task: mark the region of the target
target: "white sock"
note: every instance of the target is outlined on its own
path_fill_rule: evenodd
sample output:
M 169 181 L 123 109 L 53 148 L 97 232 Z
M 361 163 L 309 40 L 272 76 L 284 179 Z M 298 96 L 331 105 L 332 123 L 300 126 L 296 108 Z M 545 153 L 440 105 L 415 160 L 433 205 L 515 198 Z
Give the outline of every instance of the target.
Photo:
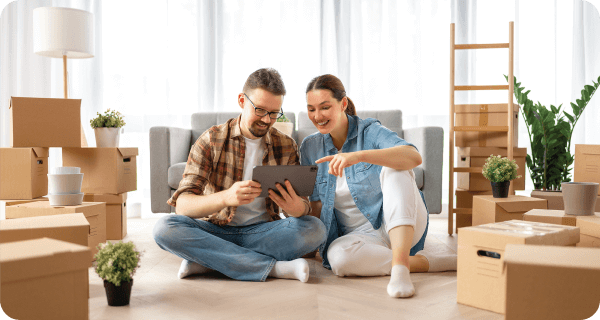
M 292 279 L 296 279 L 302 282 L 307 282 L 309 277 L 309 266 L 307 261 L 303 258 L 299 258 L 291 261 L 277 261 L 269 274 L 270 277 L 279 278 Z
M 418 252 L 417 255 L 421 255 L 427 259 L 429 263 L 429 268 L 428 272 L 432 272 L 453 271 L 457 270 L 457 255 L 454 253 L 449 251 L 443 252 L 431 252 L 424 249 Z
M 184 259 L 181 264 L 178 274 L 178 277 L 181 279 L 191 275 L 198 274 L 206 273 L 212 271 L 212 269 L 203 266 L 197 263 Z
M 402 265 L 394 265 L 391 270 L 391 276 L 390 281 L 387 287 L 387 291 L 390 296 L 394 298 L 408 298 L 414 295 L 415 289 L 410 278 L 410 271 L 406 266 Z

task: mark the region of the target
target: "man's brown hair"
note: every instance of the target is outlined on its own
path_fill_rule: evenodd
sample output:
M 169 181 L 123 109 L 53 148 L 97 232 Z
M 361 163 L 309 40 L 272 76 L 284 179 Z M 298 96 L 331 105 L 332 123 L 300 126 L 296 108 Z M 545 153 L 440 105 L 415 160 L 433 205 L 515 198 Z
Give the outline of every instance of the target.
M 272 68 L 261 68 L 252 73 L 248 78 L 243 88 L 243 92 L 248 94 L 252 90 L 259 88 L 267 91 L 275 95 L 286 95 L 286 90 L 282 79 L 278 71 Z

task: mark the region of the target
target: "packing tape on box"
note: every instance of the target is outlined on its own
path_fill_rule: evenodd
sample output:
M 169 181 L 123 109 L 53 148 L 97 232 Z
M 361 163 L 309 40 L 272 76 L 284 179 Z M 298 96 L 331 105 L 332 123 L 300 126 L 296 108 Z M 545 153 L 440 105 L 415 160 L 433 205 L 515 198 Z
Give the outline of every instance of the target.
M 527 235 L 542 236 L 548 234 L 557 233 L 565 229 L 571 229 L 572 227 L 560 225 L 556 225 L 536 222 L 530 222 L 528 223 L 516 221 L 506 221 L 492 224 L 475 226 L 472 228 L 478 228 L 499 231 L 518 234 Z M 497 226 L 516 227 L 520 229 L 506 229 Z
M 480 106 L 479 113 L 479 126 L 482 127 L 487 127 L 488 125 L 488 106 L 489 105 L 485 104 Z M 487 133 L 488 132 L 479 132 L 477 133 L 478 137 L 478 141 L 479 147 L 486 147 Z

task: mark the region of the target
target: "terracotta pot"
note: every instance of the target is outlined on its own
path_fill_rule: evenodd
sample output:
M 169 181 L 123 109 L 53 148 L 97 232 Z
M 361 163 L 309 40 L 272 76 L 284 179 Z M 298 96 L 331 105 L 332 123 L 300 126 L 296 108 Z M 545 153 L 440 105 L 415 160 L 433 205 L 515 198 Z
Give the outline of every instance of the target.
M 492 193 L 494 198 L 508 198 L 509 191 L 510 181 L 506 181 L 502 182 L 491 182 L 492 189 Z
M 96 141 L 96 147 L 100 148 L 113 147 L 119 147 L 119 140 L 120 136 L 121 128 L 111 128 L 103 127 L 101 128 L 96 128 L 94 129 Z
M 565 214 L 580 216 L 594 215 L 595 207 L 599 185 L 598 183 L 590 182 L 566 182 L 561 184 L 561 187 L 563 192 L 564 208 Z
M 117 286 L 110 282 L 104 280 L 104 284 L 107 300 L 109 306 L 123 306 L 128 305 L 130 301 L 131 291 L 133 283 L 133 279 L 131 279 L 131 282 L 126 282 L 128 281 L 121 282 L 120 286 Z

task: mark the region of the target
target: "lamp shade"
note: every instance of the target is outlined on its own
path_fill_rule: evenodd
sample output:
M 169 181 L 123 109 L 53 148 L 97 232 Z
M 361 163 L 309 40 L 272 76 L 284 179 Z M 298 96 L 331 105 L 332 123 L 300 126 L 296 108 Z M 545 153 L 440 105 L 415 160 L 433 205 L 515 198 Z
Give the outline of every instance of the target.
M 65 55 L 69 58 L 77 59 L 92 58 L 94 55 L 94 41 L 93 14 L 83 10 L 59 7 L 40 7 L 33 10 L 34 53 L 44 56 L 50 57 L 61 58 Z

